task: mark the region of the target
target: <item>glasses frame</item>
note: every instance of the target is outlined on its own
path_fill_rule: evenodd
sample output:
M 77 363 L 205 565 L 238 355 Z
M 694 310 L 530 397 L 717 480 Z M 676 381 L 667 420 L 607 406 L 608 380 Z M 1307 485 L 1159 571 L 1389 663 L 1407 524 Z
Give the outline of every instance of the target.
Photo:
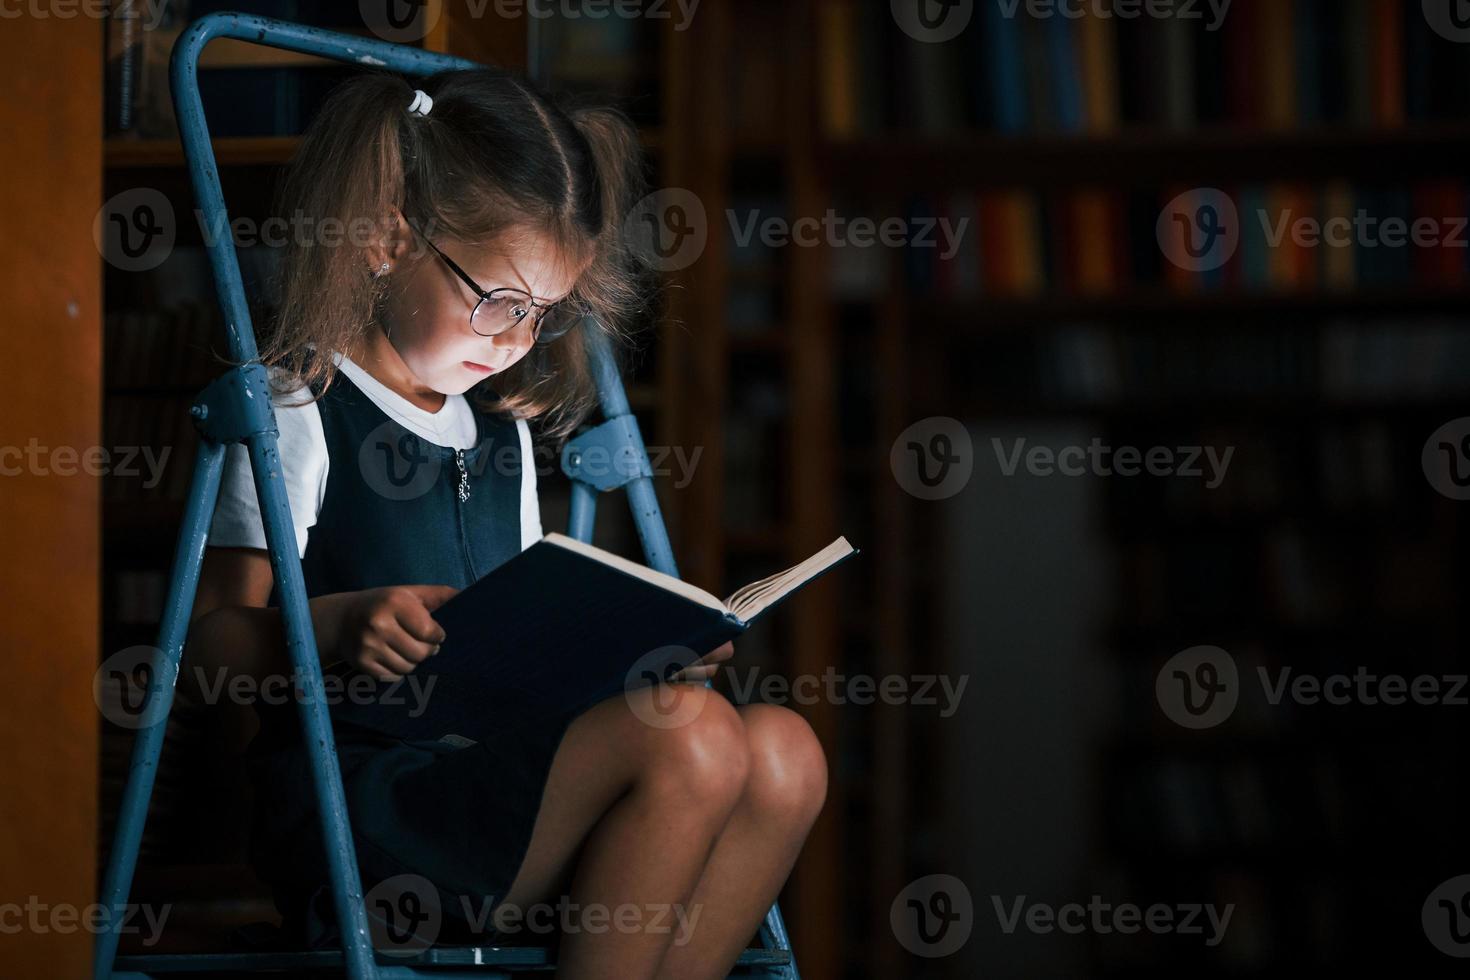
M 501 293 L 513 293 L 525 299 L 531 308 L 540 310 L 533 319 L 531 329 L 533 344 L 549 344 L 569 332 L 586 314 L 579 317 L 565 330 L 543 341 L 541 337 L 541 324 L 548 312 L 561 306 L 566 300 L 548 304 L 539 303 L 524 290 L 514 287 L 498 287 L 486 291 L 466 272 L 425 235 L 415 229 L 419 236 L 438 256 L 455 275 L 459 278 L 477 295 L 478 299 L 469 316 L 470 329 L 479 336 L 490 337 L 499 336 L 518 328 L 530 312 L 523 313 L 515 322 L 500 330 L 488 334 L 475 329 L 475 317 L 480 307 Z

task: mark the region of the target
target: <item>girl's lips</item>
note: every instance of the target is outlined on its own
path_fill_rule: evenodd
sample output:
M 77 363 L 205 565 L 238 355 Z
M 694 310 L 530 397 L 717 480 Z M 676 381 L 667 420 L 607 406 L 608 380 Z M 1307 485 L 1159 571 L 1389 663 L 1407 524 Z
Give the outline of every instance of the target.
M 490 366 L 467 360 L 462 363 L 470 370 L 479 373 L 488 374 L 493 372 L 493 368 Z

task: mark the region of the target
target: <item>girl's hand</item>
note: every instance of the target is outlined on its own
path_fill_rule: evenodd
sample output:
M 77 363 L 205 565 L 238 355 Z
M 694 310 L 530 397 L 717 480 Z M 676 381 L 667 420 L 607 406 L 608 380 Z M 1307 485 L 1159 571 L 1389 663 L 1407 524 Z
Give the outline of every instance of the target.
M 445 637 L 443 629 L 430 614 L 460 590 L 448 586 L 432 585 L 406 585 L 367 590 L 350 594 L 342 615 L 338 635 L 337 652 L 343 660 L 378 680 L 390 681 L 406 675 L 426 658 L 437 652 Z
M 727 641 L 670 677 L 670 683 L 702 683 L 715 675 L 718 664 L 733 657 L 733 641 Z

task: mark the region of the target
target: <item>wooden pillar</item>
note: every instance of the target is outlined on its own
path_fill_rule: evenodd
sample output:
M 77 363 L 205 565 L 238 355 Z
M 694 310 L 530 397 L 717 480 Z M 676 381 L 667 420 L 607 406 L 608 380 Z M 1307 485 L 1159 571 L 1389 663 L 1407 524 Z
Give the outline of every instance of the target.
M 92 236 L 93 219 L 101 205 L 103 23 L 82 8 L 70 17 L 19 14 L 0 27 L 0 62 L 6 69 L 8 92 L 0 104 L 0 133 L 4 133 L 8 164 L 0 195 L 7 233 L 0 241 L 0 294 L 5 300 L 0 350 L 5 379 L 0 389 L 0 594 L 4 596 L 0 638 L 7 675 L 0 699 L 0 736 L 7 752 L 0 768 L 0 902 L 37 906 L 17 920 L 8 908 L 6 926 L 20 925 L 20 931 L 0 937 L 0 972 L 17 977 L 89 977 L 93 934 L 80 926 L 96 896 L 96 870 L 99 713 L 91 685 L 99 660 L 100 476 L 86 475 L 79 460 L 101 441 L 101 258 Z

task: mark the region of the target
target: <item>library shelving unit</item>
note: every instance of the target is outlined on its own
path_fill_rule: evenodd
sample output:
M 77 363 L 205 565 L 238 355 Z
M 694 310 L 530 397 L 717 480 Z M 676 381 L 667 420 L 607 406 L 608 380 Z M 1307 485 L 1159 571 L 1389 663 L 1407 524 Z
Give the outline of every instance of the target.
M 964 214 L 975 217 L 979 250 L 961 271 L 913 251 L 884 267 L 869 294 L 832 299 L 840 322 L 867 332 L 878 455 L 907 424 L 930 415 L 1020 425 L 1073 420 L 1115 446 L 1237 445 L 1233 479 L 1216 492 L 1168 480 L 1113 480 L 1098 491 L 1099 516 L 1112 558 L 1107 618 L 1095 638 L 1105 676 L 1121 692 L 1091 773 L 1098 809 L 1079 816 L 1099 837 L 1092 867 L 1079 870 L 1080 895 L 1103 882 L 1122 899 L 1236 902 L 1236 924 L 1220 952 L 1135 937 L 1096 937 L 1089 946 L 1089 976 L 1244 976 L 1279 967 L 1343 967 L 1395 948 L 1403 965 L 1437 962 L 1419 927 L 1420 903 L 1466 856 L 1448 820 L 1465 796 L 1450 746 L 1466 735 L 1462 711 L 1307 708 L 1246 703 L 1221 728 L 1200 734 L 1172 725 L 1155 702 L 1155 675 L 1172 654 L 1206 643 L 1230 650 L 1246 679 L 1262 668 L 1351 675 L 1358 666 L 1410 675 L 1463 673 L 1464 518 L 1425 481 L 1419 456 L 1430 434 L 1470 406 L 1470 273 L 1464 248 L 1351 248 L 1348 273 L 1327 247 L 1289 257 L 1251 242 L 1213 275 L 1174 270 L 1155 239 L 1155 221 L 1171 197 L 1189 188 L 1222 187 L 1244 204 L 1326 218 L 1344 188 L 1378 217 L 1464 219 L 1470 120 L 1464 100 L 1429 111 L 1427 77 L 1470 77 L 1466 49 L 1428 36 L 1417 3 L 1236 3 L 1247 25 L 1292 9 L 1380 17 L 1377 31 L 1322 30 L 1369 79 L 1360 84 L 1319 68 L 1347 109 L 1312 117 L 1268 103 L 1261 118 L 1196 118 L 1177 126 L 1130 105 L 1127 73 L 1152 65 L 1150 25 L 1131 35 L 1133 69 L 1123 64 L 1123 111 L 1109 126 L 1063 131 L 1051 122 L 1002 133 L 987 116 L 997 92 L 992 59 L 956 62 L 979 75 L 955 126 L 924 125 L 937 47 L 906 38 L 859 3 L 825 0 L 817 59 L 840 77 L 823 92 L 815 199 L 849 200 L 861 214 Z M 932 842 L 964 821 L 945 822 L 935 784 L 956 771 L 955 752 L 915 715 L 873 732 L 870 861 L 873 928 L 886 930 L 887 904 L 906 880 L 952 868 Z M 962 671 L 979 649 L 938 651 L 928 628 L 941 530 L 923 504 L 888 494 L 873 466 L 877 591 L 875 646 L 892 666 Z M 1258 95 L 1318 93 L 1287 36 L 1262 36 L 1261 55 L 1206 78 L 1207 63 L 1184 60 L 1198 92 L 1282 58 L 1289 84 Z M 1026 43 L 1011 53 L 1034 109 L 1059 47 Z M 1118 202 L 1110 226 L 1068 226 L 1077 194 Z M 871 948 L 874 976 L 898 976 L 914 961 L 885 941 Z M 1080 285 L 1074 267 L 1098 246 L 1114 253 L 1103 281 Z M 1035 24 L 974 24 L 956 45 L 980 45 Z M 1016 199 L 1028 200 L 1025 231 L 1006 225 Z M 1000 257 L 1023 253 L 1036 265 L 1020 277 Z M 877 94 L 878 107 L 847 104 L 852 89 Z M 1251 36 L 1248 27 L 1228 27 L 1226 44 L 1248 44 Z M 829 296 L 820 275 L 795 288 Z M 881 65 L 859 58 L 881 49 Z
M 686 134 L 664 146 L 668 186 L 690 191 L 704 207 L 708 237 L 698 261 L 675 275 L 660 358 L 668 426 L 661 431 L 662 442 L 701 453 L 695 477 L 684 487 L 667 491 L 682 567 L 689 579 L 713 586 L 759 577 L 805 558 L 841 533 L 866 551 L 869 538 L 841 520 L 834 323 L 823 295 L 825 261 L 821 249 L 768 249 L 735 233 L 735 221 L 820 212 L 813 67 L 805 39 L 812 37 L 812 5 L 764 3 L 704 5 L 686 30 L 670 34 L 668 77 L 679 82 L 668 94 L 669 133 Z M 803 976 L 818 979 L 851 975 L 868 923 L 853 919 L 851 896 L 863 890 L 861 846 L 849 831 L 852 810 L 862 810 L 844 717 L 836 705 L 793 703 L 828 751 L 828 798 L 781 899 Z M 840 575 L 807 588 L 799 600 L 777 610 L 772 624 L 742 640 L 730 665 L 739 677 L 820 675 L 828 666 L 841 667 L 845 632 L 839 611 Z

